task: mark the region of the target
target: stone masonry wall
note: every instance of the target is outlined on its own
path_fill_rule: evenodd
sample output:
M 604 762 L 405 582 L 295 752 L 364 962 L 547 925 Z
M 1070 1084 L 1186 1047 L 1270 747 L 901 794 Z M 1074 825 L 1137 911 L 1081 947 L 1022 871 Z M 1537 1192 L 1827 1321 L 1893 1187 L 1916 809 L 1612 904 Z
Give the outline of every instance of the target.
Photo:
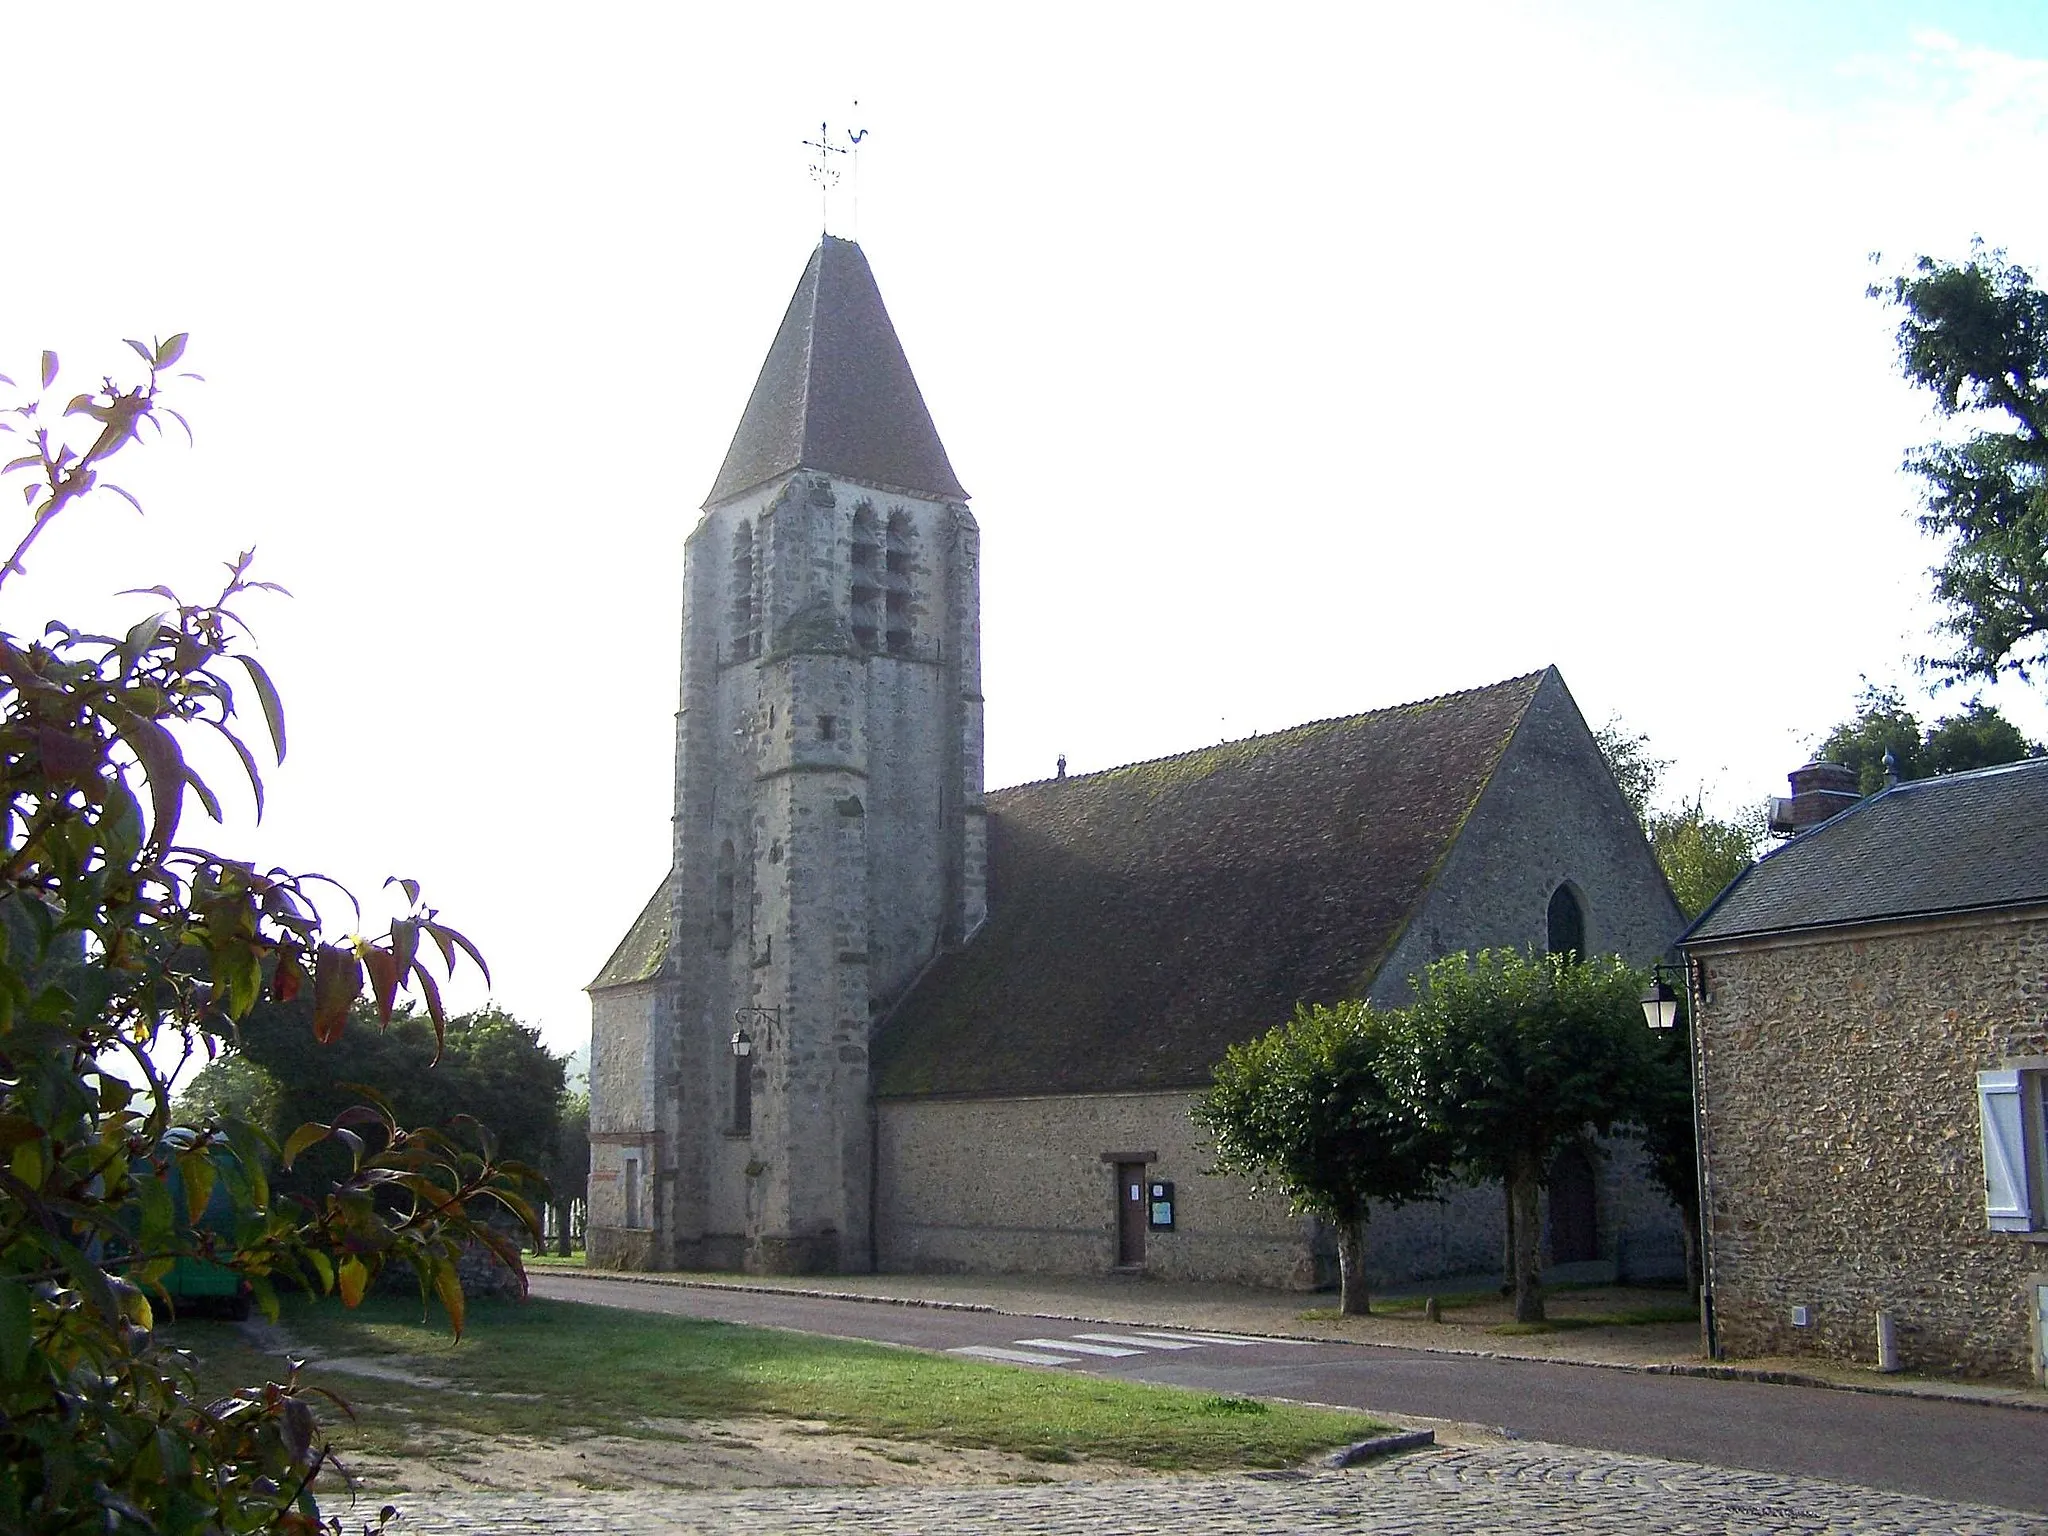
M 1242 1180 L 1208 1175 L 1212 1151 L 1189 1115 L 1188 1093 L 888 1102 L 879 1104 L 878 1267 L 887 1272 L 1105 1274 L 1117 1261 L 1116 1159 L 1148 1153 L 1147 1180 L 1172 1180 L 1177 1202 L 1175 1231 L 1146 1233 L 1145 1272 L 1165 1278 L 1307 1290 L 1336 1283 L 1335 1242 L 1272 1195 L 1254 1195 Z M 1375 1209 L 1366 1235 L 1368 1284 L 1386 1288 L 1438 1278 L 1498 1274 L 1503 1259 L 1503 1199 L 1498 1185 L 1451 1189 L 1443 1201 Z M 1596 1166 L 1602 1254 L 1632 1278 L 1663 1277 L 1682 1271 L 1673 1211 L 1645 1176 L 1635 1142 L 1611 1141 Z
M 1705 1002 L 1700 1011 L 1704 1148 L 1708 1171 L 1709 1271 L 1721 1348 L 1729 1355 L 1808 1354 L 1867 1364 L 1875 1361 L 1877 1312 L 1894 1314 L 1904 1368 L 1958 1374 L 2012 1374 L 2032 1368 L 2029 1297 L 2048 1261 L 2048 1247 L 1986 1226 L 1975 1074 L 2011 1060 L 2048 1054 L 2048 915 L 2028 916 L 1861 928 L 1848 934 L 1703 949 Z M 1793 1307 L 1809 1308 L 1810 1326 L 1794 1327 Z

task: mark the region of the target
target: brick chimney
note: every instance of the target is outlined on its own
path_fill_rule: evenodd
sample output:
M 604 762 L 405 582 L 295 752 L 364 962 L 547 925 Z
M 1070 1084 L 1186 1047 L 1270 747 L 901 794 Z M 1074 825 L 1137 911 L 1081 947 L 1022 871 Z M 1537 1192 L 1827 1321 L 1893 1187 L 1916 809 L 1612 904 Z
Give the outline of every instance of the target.
M 1772 797 L 1769 809 L 1769 830 L 1773 836 L 1794 837 L 1838 814 L 1861 799 L 1857 775 L 1844 765 L 1816 759 L 1793 771 L 1788 777 L 1792 793 L 1790 797 Z

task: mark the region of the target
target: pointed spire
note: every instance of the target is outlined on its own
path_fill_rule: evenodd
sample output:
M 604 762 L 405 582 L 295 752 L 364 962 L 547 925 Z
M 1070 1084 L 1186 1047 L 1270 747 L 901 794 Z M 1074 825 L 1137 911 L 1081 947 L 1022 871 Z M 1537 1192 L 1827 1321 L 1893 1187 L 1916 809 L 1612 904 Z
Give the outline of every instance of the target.
M 706 505 L 717 504 L 794 468 L 807 468 L 874 485 L 945 498 L 966 500 L 925 406 L 864 254 L 856 243 L 827 235 L 813 252 L 767 356 Z

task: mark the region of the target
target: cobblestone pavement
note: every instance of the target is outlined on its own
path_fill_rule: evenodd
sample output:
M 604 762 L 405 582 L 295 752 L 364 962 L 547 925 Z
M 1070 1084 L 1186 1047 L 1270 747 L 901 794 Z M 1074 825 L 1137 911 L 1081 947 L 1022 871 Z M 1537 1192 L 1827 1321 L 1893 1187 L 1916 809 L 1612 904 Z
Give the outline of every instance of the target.
M 1442 1536 L 1666 1536 L 1770 1532 L 1812 1536 L 1895 1536 L 1899 1533 L 1948 1533 L 1963 1536 L 2048 1536 L 2048 1520 L 2010 1511 L 1886 1493 L 1839 1484 L 1525 1443 L 1509 1446 L 1438 1449 L 1344 1472 L 937 1489 L 811 1488 L 713 1494 L 660 1490 L 547 1495 L 491 1494 L 408 1498 L 398 1533 L 503 1533 L 508 1536 L 679 1536 L 683 1533 L 913 1533 L 936 1536 L 997 1530 L 1031 1536 L 1086 1536 L 1171 1532 L 1175 1536 L 1281 1536 L 1285 1533 L 1438 1533 Z M 375 1513 L 369 1498 L 355 1516 Z

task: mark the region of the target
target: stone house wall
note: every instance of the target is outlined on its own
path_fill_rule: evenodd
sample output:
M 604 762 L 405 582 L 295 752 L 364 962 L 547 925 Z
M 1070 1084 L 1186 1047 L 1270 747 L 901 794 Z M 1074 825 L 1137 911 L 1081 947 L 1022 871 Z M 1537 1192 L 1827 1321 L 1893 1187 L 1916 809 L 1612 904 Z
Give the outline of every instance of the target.
M 1336 1283 L 1335 1241 L 1316 1222 L 1291 1215 L 1283 1198 L 1254 1194 L 1242 1179 L 1209 1175 L 1212 1151 L 1189 1113 L 1194 1097 L 1184 1092 L 1079 1096 L 883 1100 L 877 1107 L 877 1263 L 882 1272 L 1104 1274 L 1117 1266 L 1116 1162 L 1145 1159 L 1148 1179 L 1175 1183 L 1175 1229 L 1147 1232 L 1144 1271 L 1157 1277 L 1308 1290 Z M 1375 1209 L 1366 1234 L 1367 1282 L 1378 1289 L 1440 1278 L 1499 1274 L 1503 1256 L 1503 1197 L 1498 1185 L 1451 1189 L 1444 1200 Z M 1676 1213 L 1647 1177 L 1638 1145 L 1625 1137 L 1608 1143 L 1594 1163 L 1603 1277 L 1618 1263 L 1628 1278 L 1662 1278 L 1682 1272 Z
M 2034 1285 L 2048 1283 L 2048 1247 L 2035 1235 L 1993 1232 L 1987 1226 L 1975 1074 L 2019 1059 L 2048 1056 L 2048 911 L 1866 926 L 1837 932 L 1696 946 L 1702 969 L 1698 1040 L 1704 1161 L 1707 1168 L 1708 1272 L 1721 1351 L 1734 1357 L 1787 1353 L 1874 1364 L 1878 1311 L 1893 1314 L 1904 1369 L 2003 1376 L 2036 1368 L 2031 1311 Z M 1807 1308 L 1807 1326 L 1794 1326 L 1793 1307 Z

